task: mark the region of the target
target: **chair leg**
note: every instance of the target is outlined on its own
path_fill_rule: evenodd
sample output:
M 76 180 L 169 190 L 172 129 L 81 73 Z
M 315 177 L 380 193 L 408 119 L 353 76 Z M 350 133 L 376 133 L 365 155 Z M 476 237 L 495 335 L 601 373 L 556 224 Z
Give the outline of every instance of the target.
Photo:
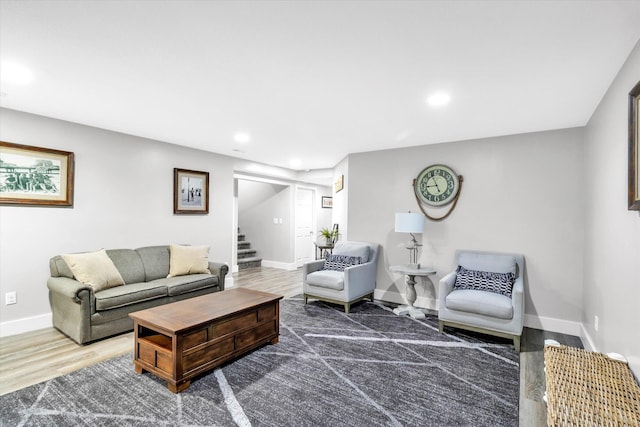
M 374 293 L 372 293 L 368 295 L 368 299 L 372 302 L 374 302 Z
M 345 314 L 349 314 L 350 308 L 350 303 L 344 303 L 344 306 Z
M 306 305 L 308 300 L 308 296 L 306 294 L 302 295 L 304 296 L 304 304 Z
M 521 337 L 519 336 L 514 336 L 513 339 L 515 351 L 519 353 L 520 351 L 520 345 Z
M 438 326 L 439 333 L 443 334 L 444 322 L 441 320 L 439 320 L 439 328 Z

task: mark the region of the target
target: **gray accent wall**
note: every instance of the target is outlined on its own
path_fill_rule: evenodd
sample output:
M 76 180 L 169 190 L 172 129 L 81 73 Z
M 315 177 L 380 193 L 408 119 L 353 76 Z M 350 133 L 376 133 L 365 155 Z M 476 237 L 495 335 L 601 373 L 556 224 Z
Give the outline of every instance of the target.
M 75 152 L 75 196 L 73 208 L 0 206 L 0 323 L 50 314 L 46 282 L 49 276 L 48 259 L 54 255 L 65 253 L 177 243 L 211 245 L 210 260 L 231 263 L 233 196 L 233 158 L 100 129 L 5 109 L 0 109 L 0 137 L 3 141 Z M 173 215 L 173 167 L 210 172 L 210 213 L 206 215 Z M 17 291 L 17 305 L 5 305 L 4 295 L 10 291 Z
M 425 167 L 434 164 L 446 164 L 463 177 L 460 199 L 454 211 L 447 219 L 437 222 L 427 220 L 424 233 L 417 238 L 424 244 L 420 252 L 420 264 L 434 267 L 438 273 L 429 280 L 423 280 L 416 286 L 420 305 L 435 308 L 436 290 L 439 279 L 452 270 L 455 249 L 465 249 L 522 253 L 526 261 L 526 320 L 529 326 L 566 331 L 578 335 L 582 312 L 583 272 L 584 191 L 583 182 L 583 128 L 570 129 L 364 153 L 350 155 L 348 159 L 349 210 L 348 215 L 349 239 L 378 242 L 383 248 L 378 266 L 377 297 L 403 302 L 404 278 L 389 272 L 389 265 L 409 263 L 408 252 L 405 247 L 410 235 L 393 231 L 395 212 L 420 212 L 415 199 L 412 182 Z M 442 216 L 450 205 L 445 208 L 425 208 L 431 216 Z
M 598 351 L 622 353 L 626 356 L 636 375 L 640 379 L 640 212 L 627 210 L 628 130 L 628 93 L 640 79 L 640 42 L 634 49 L 600 103 L 585 130 L 585 169 L 583 187 L 585 198 L 584 291 L 582 321 L 586 331 L 586 338 Z M 594 317 L 599 316 L 599 329 L 595 330 Z

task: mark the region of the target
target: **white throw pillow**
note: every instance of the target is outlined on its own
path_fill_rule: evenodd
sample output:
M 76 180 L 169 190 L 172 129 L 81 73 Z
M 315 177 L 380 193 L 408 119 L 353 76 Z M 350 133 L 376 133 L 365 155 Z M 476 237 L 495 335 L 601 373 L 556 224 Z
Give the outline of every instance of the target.
M 75 254 L 65 254 L 61 255 L 73 273 L 75 279 L 82 283 L 89 285 L 95 292 L 117 286 L 125 285 L 125 283 L 121 275 L 103 248 L 101 250 L 94 252 Z
M 201 273 L 212 274 L 208 268 L 208 255 L 210 247 L 207 245 L 195 246 L 170 245 L 170 270 L 167 278 L 184 275 Z

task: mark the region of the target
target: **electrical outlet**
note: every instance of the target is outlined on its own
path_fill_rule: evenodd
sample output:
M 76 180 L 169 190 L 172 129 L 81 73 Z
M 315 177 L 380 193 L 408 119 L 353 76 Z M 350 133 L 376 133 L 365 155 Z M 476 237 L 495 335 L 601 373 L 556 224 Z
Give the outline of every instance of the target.
M 594 328 L 597 333 L 599 329 L 599 318 L 596 314 L 594 317 Z
M 10 292 L 6 293 L 5 298 L 6 305 L 16 304 L 17 300 L 17 294 L 14 290 L 14 292 Z

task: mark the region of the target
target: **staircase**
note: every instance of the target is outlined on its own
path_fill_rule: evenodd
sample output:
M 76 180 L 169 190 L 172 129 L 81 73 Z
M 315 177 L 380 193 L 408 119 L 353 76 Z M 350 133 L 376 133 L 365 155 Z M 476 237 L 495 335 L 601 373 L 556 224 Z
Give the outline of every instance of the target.
M 261 263 L 262 259 L 256 256 L 256 250 L 251 248 L 251 243 L 245 240 L 246 236 L 240 232 L 238 228 L 237 242 L 238 240 L 237 255 L 237 259 L 238 269 L 241 270 L 250 268 L 261 267 Z

